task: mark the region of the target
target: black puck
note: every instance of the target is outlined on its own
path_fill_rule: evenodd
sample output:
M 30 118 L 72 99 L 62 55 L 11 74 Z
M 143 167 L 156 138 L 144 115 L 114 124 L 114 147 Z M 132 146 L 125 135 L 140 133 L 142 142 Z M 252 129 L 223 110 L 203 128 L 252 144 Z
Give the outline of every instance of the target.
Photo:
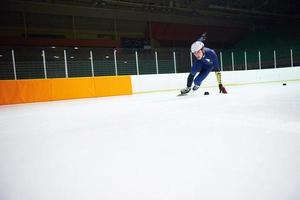
M 288 84 L 284 83 L 283 82 L 283 86 L 286 86 Z
M 209 95 L 209 92 L 206 91 L 205 93 L 204 91 L 204 95 Z

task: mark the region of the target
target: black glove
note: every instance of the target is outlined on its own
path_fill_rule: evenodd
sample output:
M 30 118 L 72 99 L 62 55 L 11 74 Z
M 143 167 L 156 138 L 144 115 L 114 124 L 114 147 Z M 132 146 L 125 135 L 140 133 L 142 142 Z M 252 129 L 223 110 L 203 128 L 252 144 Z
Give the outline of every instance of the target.
M 225 88 L 222 84 L 219 84 L 219 92 L 222 93 L 227 94 L 227 92 Z
M 207 36 L 206 37 L 207 33 L 208 32 L 206 32 L 202 34 L 200 38 L 197 39 L 199 40 L 196 40 L 202 42 L 206 40 Z

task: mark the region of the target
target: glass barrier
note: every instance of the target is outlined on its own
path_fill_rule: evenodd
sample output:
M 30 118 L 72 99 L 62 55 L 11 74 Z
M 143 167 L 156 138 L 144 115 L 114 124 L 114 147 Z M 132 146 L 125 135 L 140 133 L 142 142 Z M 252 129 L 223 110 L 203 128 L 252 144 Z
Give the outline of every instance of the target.
M 14 75 L 14 71 L 12 55 L 12 49 L 3 47 L 4 48 L 0 48 L 0 80 L 11 80 L 15 79 Z
M 0 80 L 50 78 L 81 77 L 104 76 L 129 75 L 157 74 L 174 73 L 182 73 L 189 72 L 192 64 L 195 60 L 195 58 L 188 49 L 127 49 L 121 48 L 117 49 L 105 48 L 77 47 L 27 47 L 19 46 L 14 48 L 6 47 L 0 47 Z M 216 51 L 220 63 L 220 67 L 223 71 L 263 69 L 287 67 L 300 65 L 300 47 L 292 48 L 264 49 L 232 50 Z

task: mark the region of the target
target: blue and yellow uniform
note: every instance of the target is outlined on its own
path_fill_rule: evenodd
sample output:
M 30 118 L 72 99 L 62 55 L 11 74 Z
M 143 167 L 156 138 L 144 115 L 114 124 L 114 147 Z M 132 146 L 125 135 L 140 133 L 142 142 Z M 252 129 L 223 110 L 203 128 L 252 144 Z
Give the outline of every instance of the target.
M 220 68 L 218 58 L 214 50 L 209 48 L 204 47 L 204 56 L 199 60 L 195 60 L 191 69 L 190 76 L 189 74 L 189 79 L 187 86 L 190 87 L 191 87 L 193 80 L 189 80 L 191 79 L 193 79 L 195 75 L 199 72 L 199 73 L 194 80 L 194 84 L 199 86 L 202 82 L 207 76 L 211 71 L 219 72 L 220 70 Z
M 185 95 L 191 91 L 191 87 L 194 81 L 193 91 L 196 91 L 200 86 L 203 80 L 207 77 L 210 72 L 214 71 L 216 76 L 220 93 L 224 93 L 226 94 L 227 92 L 221 81 L 221 75 L 218 57 L 214 50 L 209 48 L 205 47 L 203 41 L 205 40 L 206 34 L 205 32 L 204 35 L 203 33 L 200 39 L 199 39 L 191 45 L 191 51 L 197 59 L 194 62 L 188 77 L 187 82 L 187 87 L 183 89 L 181 89 L 181 95 Z M 195 74 L 199 73 L 197 76 Z M 197 77 L 194 79 L 195 75 Z

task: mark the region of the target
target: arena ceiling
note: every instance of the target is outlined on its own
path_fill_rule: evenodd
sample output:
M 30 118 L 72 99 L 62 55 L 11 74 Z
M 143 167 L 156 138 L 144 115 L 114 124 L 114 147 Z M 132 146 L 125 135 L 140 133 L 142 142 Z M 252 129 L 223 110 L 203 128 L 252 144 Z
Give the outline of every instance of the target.
M 119 10 L 125 10 L 158 13 L 168 13 L 178 15 L 186 16 L 209 15 L 242 15 L 252 17 L 259 17 L 257 16 L 267 17 L 300 18 L 299 12 L 300 2 L 299 0 L 227 0 L 144 0 L 146 1 L 138 0 L 8 0 L 14 2 L 43 3 L 41 4 L 53 4 L 99 8 Z

